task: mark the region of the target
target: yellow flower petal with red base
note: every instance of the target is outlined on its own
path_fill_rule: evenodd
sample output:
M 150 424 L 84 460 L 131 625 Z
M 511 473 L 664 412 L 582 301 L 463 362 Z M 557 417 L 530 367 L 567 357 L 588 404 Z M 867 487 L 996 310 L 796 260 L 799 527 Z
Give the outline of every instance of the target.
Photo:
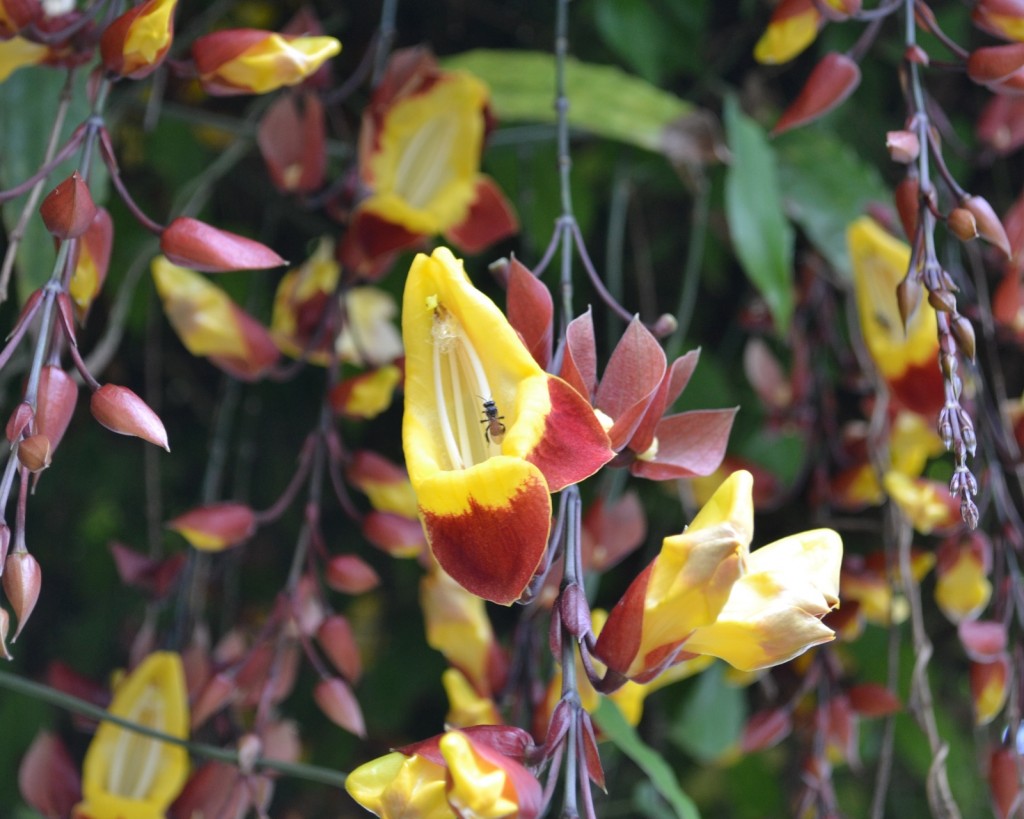
M 474 199 L 485 124 L 482 114 L 488 98 L 487 86 L 467 72 L 448 72 L 425 92 L 399 101 L 386 113 L 374 150 L 369 157 L 365 174 L 375 192 L 359 207 L 416 234 L 431 235 L 442 232 L 462 221 Z
M 862 335 L 874 363 L 896 396 L 911 410 L 929 416 L 937 412 L 944 402 L 941 375 L 937 362 L 938 348 L 937 323 L 934 308 L 923 301 L 904 327 L 897 298 L 897 288 L 908 271 L 911 255 L 909 246 L 892 236 L 870 217 L 862 217 L 851 224 L 847 231 L 847 240 L 854 277 L 855 292 Z
M 108 722 L 102 722 L 87 751 L 83 767 L 83 802 L 74 809 L 74 819 L 162 819 L 164 812 L 182 789 L 188 777 L 188 754 L 184 748 L 142 735 Z M 117 688 L 109 710 L 111 714 L 182 739 L 189 735 L 189 716 L 184 674 L 180 656 L 170 652 L 158 652 L 148 656 Z
M 442 568 L 462 586 L 481 597 L 507 605 L 519 598 L 540 562 L 547 545 L 551 506 L 549 493 L 588 477 L 613 456 L 607 437 L 588 402 L 563 381 L 541 370 L 495 303 L 472 286 L 459 260 L 446 248 L 438 248 L 432 256 L 417 255 L 409 274 L 404 295 L 402 325 L 406 356 L 406 402 L 402 436 L 407 465 L 429 543 Z
M 0 42 L 0 83 L 4 82 L 17 69 L 43 62 L 49 55 L 49 48 L 17 36 Z

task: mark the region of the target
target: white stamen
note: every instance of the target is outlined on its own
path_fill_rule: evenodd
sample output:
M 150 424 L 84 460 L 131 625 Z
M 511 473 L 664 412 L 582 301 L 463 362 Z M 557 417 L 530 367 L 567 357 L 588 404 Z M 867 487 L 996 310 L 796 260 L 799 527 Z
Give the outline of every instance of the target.
M 466 336 L 462 333 L 461 338 L 463 343 L 461 348 L 465 350 L 470 364 L 472 372 L 476 381 L 476 387 L 478 391 L 478 395 L 485 401 L 493 399 L 488 380 L 481 361 L 472 344 Z
M 124 729 L 120 729 L 111 755 L 106 787 L 110 793 L 133 799 L 144 799 L 149 795 L 160 765 L 161 741 Z M 146 689 L 128 715 L 128 719 L 158 730 L 164 729 L 164 705 L 157 691 L 151 687 Z
M 449 419 L 443 388 L 440 356 L 441 356 L 441 344 L 435 343 L 432 350 L 433 362 L 433 377 L 435 393 L 435 397 L 438 403 L 441 429 L 445 447 L 453 469 L 465 469 L 464 464 L 454 438 Z
M 447 356 L 449 367 L 451 390 L 453 397 L 455 419 L 458 432 L 459 449 L 464 464 L 471 464 L 475 461 L 472 456 L 472 449 L 468 432 L 464 403 L 461 399 L 462 394 L 462 384 L 459 363 L 455 355 Z

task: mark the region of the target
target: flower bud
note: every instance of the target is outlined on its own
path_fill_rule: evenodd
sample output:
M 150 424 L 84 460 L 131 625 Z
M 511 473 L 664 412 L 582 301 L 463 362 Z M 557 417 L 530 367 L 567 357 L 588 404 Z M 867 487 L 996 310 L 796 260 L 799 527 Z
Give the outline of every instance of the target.
M 86 183 L 76 170 L 72 176 L 62 182 L 45 198 L 40 206 L 40 213 L 48 231 L 61 240 L 74 239 L 85 233 L 95 218 L 97 210 Z
M 160 245 L 165 256 L 174 264 L 200 272 L 221 272 L 239 270 L 264 269 L 282 266 L 287 262 L 268 247 L 256 241 L 222 230 L 190 217 L 181 217 L 174 220 L 161 234 Z
M 10 553 L 6 559 L 2 582 L 3 590 L 19 622 L 12 641 L 16 641 L 35 606 L 39 596 L 41 585 L 41 569 L 35 558 L 25 550 Z
M 108 272 L 113 240 L 113 223 L 109 213 L 105 208 L 99 207 L 93 221 L 83 236 L 79 246 L 78 256 L 69 286 L 69 294 L 81 316 L 85 315 L 104 284 Z
M 316 638 L 324 653 L 335 667 L 346 679 L 355 684 L 361 676 L 362 668 L 360 653 L 349 622 L 345 617 L 335 614 L 324 618 L 317 631 Z
M 100 50 L 105 68 L 113 74 L 134 79 L 144 78 L 154 71 L 163 61 L 173 40 L 173 14 L 178 0 L 146 0 L 115 19 L 105 30 L 100 41 Z
M 907 176 L 902 179 L 895 189 L 895 203 L 906 237 L 912 241 L 916 232 L 920 209 L 920 200 L 919 183 L 916 177 Z
M 897 287 L 896 295 L 901 318 L 904 328 L 908 326 L 920 304 L 923 293 L 921 283 L 917 277 L 912 275 L 906 275 Z
M 915 64 L 927 67 L 930 63 L 930 59 L 926 51 L 919 44 L 914 44 L 906 48 L 904 55 L 904 59 L 909 63 Z
M 255 532 L 255 515 L 251 508 L 242 504 L 229 502 L 211 504 L 193 509 L 173 519 L 166 524 L 168 528 L 181 534 L 193 547 L 202 551 L 219 551 L 238 544 L 247 539 Z
M 978 48 L 971 53 L 967 61 L 967 73 L 970 79 L 977 83 L 985 85 L 992 83 L 997 83 L 1008 78 L 1024 66 L 1024 43 L 1017 42 L 1008 44 Z
M 959 348 L 969 359 L 973 361 L 975 356 L 976 344 L 975 332 L 972 325 L 968 319 L 961 315 L 956 315 L 953 319 L 951 325 L 951 330 L 953 335 L 957 342 Z
M 155 412 L 130 389 L 112 384 L 105 384 L 93 393 L 90 404 L 90 409 L 94 417 L 99 423 L 115 433 L 138 437 L 170 451 L 166 431 L 162 422 Z
M 333 722 L 340 727 L 360 737 L 365 737 L 365 724 L 360 707 L 350 688 L 342 679 L 336 677 L 323 680 L 317 684 L 314 690 L 314 698 L 321 711 Z
M 817 119 L 840 105 L 859 85 L 861 74 L 858 64 L 845 54 L 833 52 L 828 54 L 815 66 L 804 86 L 794 101 L 783 113 L 771 132 L 774 136 Z
M 296 85 L 316 72 L 326 60 L 340 52 L 342 44 L 331 36 L 297 37 L 253 29 L 231 29 L 216 32 L 198 38 L 193 45 L 192 52 L 202 86 L 207 93 L 220 96 L 267 93 L 282 87 Z
M 36 427 L 39 433 L 46 436 L 50 442 L 51 452 L 55 451 L 65 433 L 73 415 L 77 400 L 78 386 L 70 375 L 57 365 L 46 365 L 41 369 L 37 395 L 37 405 L 35 417 Z
M 978 234 L 988 242 L 999 248 L 1008 259 L 1012 255 L 1008 236 L 1002 223 L 986 199 L 979 196 L 966 196 L 960 202 L 960 206 L 967 209 L 974 217 L 976 221 Z
M 37 473 L 47 468 L 51 462 L 51 448 L 49 440 L 45 435 L 37 434 L 25 438 L 20 442 L 17 452 L 19 462 L 32 473 Z
M 1001 711 L 1008 697 L 1011 673 L 1008 655 L 1004 653 L 992 662 L 970 662 L 969 674 L 971 694 L 974 707 L 975 725 L 982 726 L 991 722 Z
M 328 561 L 325 576 L 326 581 L 329 587 L 336 591 L 348 594 L 357 595 L 377 587 L 380 582 L 379 576 L 373 568 L 361 558 L 353 554 L 335 556 Z
M 965 208 L 957 207 L 952 210 L 949 215 L 947 220 L 947 224 L 952 233 L 960 240 L 966 242 L 972 240 L 978 236 L 977 223 L 975 218 L 971 212 Z
M 903 164 L 908 164 L 916 160 L 920 151 L 920 145 L 918 137 L 914 132 L 907 130 L 899 130 L 887 132 L 886 146 L 893 161 Z
M 8 525 L 4 521 L 0 521 L 0 576 L 2 576 L 8 553 L 11 537 L 11 531 Z
M 955 294 L 948 290 L 930 290 L 928 294 L 928 302 L 937 312 L 956 313 L 957 309 L 957 303 Z

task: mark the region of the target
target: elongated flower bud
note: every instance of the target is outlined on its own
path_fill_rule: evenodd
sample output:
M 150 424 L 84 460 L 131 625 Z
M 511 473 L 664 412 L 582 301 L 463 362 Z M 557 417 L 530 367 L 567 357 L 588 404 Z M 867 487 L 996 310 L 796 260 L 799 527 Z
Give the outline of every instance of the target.
M 48 231 L 56 237 L 63 240 L 76 238 L 84 234 L 94 220 L 97 210 L 86 183 L 76 170 L 72 176 L 60 183 L 44 200 L 40 207 L 40 212 Z
M 18 621 L 18 625 L 12 641 L 16 641 L 24 627 L 37 602 L 41 587 L 41 569 L 35 558 L 26 551 L 16 551 L 9 554 L 6 560 L 2 583 L 4 592 Z
M 162 422 L 155 412 L 130 389 L 112 384 L 105 384 L 93 393 L 90 404 L 91 411 L 96 420 L 108 429 L 119 434 L 139 437 L 170 452 L 166 431 Z

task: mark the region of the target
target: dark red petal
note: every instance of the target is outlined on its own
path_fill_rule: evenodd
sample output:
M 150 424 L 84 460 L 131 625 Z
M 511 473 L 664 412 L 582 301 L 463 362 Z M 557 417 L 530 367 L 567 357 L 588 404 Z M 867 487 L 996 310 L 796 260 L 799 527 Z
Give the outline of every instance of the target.
M 81 797 L 81 782 L 77 768 L 62 741 L 53 733 L 43 731 L 38 733 L 21 761 L 18 772 L 18 784 L 21 795 L 27 804 L 44 816 L 67 816 Z
M 357 210 L 354 215 L 337 251 L 339 261 L 347 268 L 359 274 L 362 278 L 371 280 L 381 275 L 395 252 L 417 246 L 424 239 L 422 235 L 413 233 L 398 225 L 387 221 L 375 214 Z
M 750 753 L 767 749 L 776 745 L 788 736 L 792 730 L 792 721 L 790 709 L 785 708 L 773 708 L 758 712 L 749 719 L 745 727 L 741 741 L 741 748 L 744 753 Z
M 602 376 L 594 401 L 596 407 L 612 418 L 614 423 L 608 434 L 614 450 L 621 450 L 631 439 L 661 384 L 666 371 L 666 360 L 661 345 L 635 316 L 616 346 Z
M 630 449 L 638 453 L 645 452 L 652 444 L 659 424 L 666 409 L 678 399 L 693 373 L 699 360 L 699 348 L 675 360 L 662 380 L 657 391 L 651 400 L 641 422 L 628 443 Z
M 211 33 L 197 38 L 192 46 L 192 55 L 200 74 L 211 74 L 223 64 L 234 59 L 251 47 L 267 39 L 273 32 L 254 29 L 228 29 Z
M 534 359 L 545 370 L 551 359 L 553 336 L 553 302 L 550 291 L 526 266 L 513 257 L 507 267 L 508 280 L 507 291 L 507 317 Z
M 451 228 L 445 233 L 445 237 L 467 254 L 477 254 L 492 244 L 515 234 L 519 229 L 518 219 L 512 206 L 494 180 L 486 176 L 481 175 L 476 182 L 474 199 L 466 218 L 459 224 Z
M 593 398 L 597 385 L 597 366 L 596 345 L 591 311 L 589 306 L 587 312 L 573 319 L 566 328 L 566 347 L 560 376 L 573 386 L 579 393 L 589 400 Z
M 774 136 L 812 121 L 827 113 L 842 103 L 858 86 L 861 76 L 859 66 L 845 54 L 833 52 L 824 57 L 813 70 L 806 83 L 794 102 L 785 110 L 771 132 Z
M 441 515 L 421 507 L 423 521 L 433 553 L 444 570 L 463 587 L 477 596 L 504 605 L 510 605 L 520 597 L 536 571 L 546 549 L 551 517 L 551 504 L 547 484 L 538 476 L 520 484 L 517 492 L 503 506 L 483 507 L 470 496 L 467 511 L 460 515 Z
M 636 476 L 657 480 L 710 475 L 720 465 L 724 456 L 736 409 L 698 410 L 665 417 L 657 427 L 658 450 L 652 461 L 636 460 L 631 464 L 630 471 Z
M 547 380 L 551 408 L 545 419 L 545 428 L 540 441 L 527 455 L 527 460 L 539 468 L 547 481 L 550 491 L 555 492 L 590 476 L 615 456 L 609 445 L 608 437 L 588 402 L 566 382 L 556 377 Z
M 632 582 L 623 596 L 612 609 L 595 645 L 593 654 L 611 670 L 624 674 L 632 663 L 639 648 L 642 633 L 644 605 L 653 563 L 647 566 Z

